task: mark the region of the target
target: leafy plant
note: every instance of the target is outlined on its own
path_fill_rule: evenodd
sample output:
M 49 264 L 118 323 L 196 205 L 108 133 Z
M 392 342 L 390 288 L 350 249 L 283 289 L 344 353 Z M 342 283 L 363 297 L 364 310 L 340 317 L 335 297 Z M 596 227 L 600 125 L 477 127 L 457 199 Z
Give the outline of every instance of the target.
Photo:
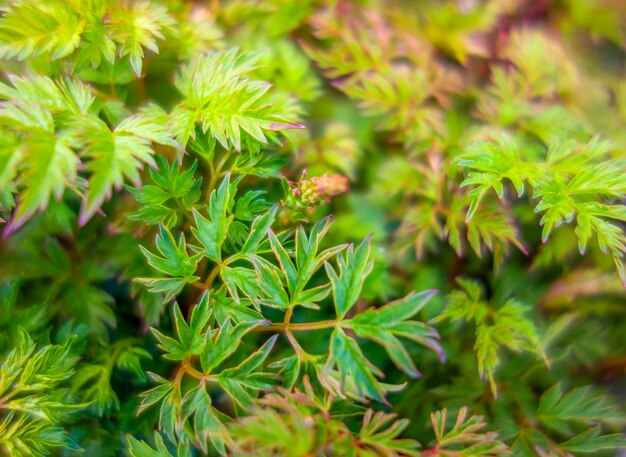
M 620 2 L 567 0 L 555 2 L 352 0 L 230 0 L 203 2 L 172 0 L 6 0 L 0 4 L 0 225 L 0 454 L 16 456 L 129 455 L 137 457 L 247 456 L 537 456 L 612 455 L 625 446 L 623 405 L 620 394 L 624 371 L 625 142 L 626 90 L 624 71 L 626 11 Z

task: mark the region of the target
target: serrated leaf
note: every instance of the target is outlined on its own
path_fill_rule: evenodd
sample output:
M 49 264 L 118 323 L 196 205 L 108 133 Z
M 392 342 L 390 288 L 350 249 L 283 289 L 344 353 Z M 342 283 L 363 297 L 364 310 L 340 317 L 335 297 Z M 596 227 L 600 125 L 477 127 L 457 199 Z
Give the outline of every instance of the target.
M 290 300 L 287 293 L 284 288 L 279 269 L 263 259 L 259 257 L 253 257 L 252 261 L 257 272 L 259 287 L 262 299 L 260 303 L 265 306 L 286 309 L 290 304 Z
M 357 396 L 362 399 L 366 399 L 370 398 L 384 403 L 385 391 L 376 378 L 376 376 L 381 377 L 384 375 L 379 369 L 366 359 L 355 340 L 347 336 L 345 332 L 340 328 L 336 328 L 331 335 L 328 363 L 336 366 L 340 373 L 342 386 L 348 385 L 348 377 L 354 384 L 354 389 Z
M 418 377 L 420 374 L 406 349 L 397 337 L 407 338 L 423 345 L 435 351 L 443 361 L 443 350 L 438 342 L 439 336 L 435 330 L 422 322 L 408 320 L 419 312 L 434 294 L 434 290 L 419 294 L 411 294 L 401 300 L 397 300 L 377 309 L 371 308 L 359 314 L 343 325 L 352 328 L 359 337 L 372 339 L 385 348 L 390 357 L 399 368 L 412 377 Z
M 210 197 L 209 206 L 209 215 L 210 219 L 206 219 L 198 212 L 194 210 L 193 214 L 196 226 L 191 229 L 194 235 L 205 249 L 205 255 L 214 261 L 221 262 L 221 248 L 228 234 L 228 229 L 234 217 L 228 214 L 230 210 L 232 195 L 235 192 L 236 186 L 235 182 L 231 187 L 229 174 L 220 185 L 218 189 L 213 191 Z
M 160 232 L 156 239 L 156 245 L 158 252 L 162 255 L 157 255 L 140 246 L 141 251 L 147 259 L 149 264 L 160 272 L 173 277 L 157 278 L 138 278 L 137 281 L 148 284 L 151 289 L 156 292 L 167 292 L 166 300 L 169 300 L 179 292 L 185 284 L 197 281 L 200 277 L 194 276 L 197 266 L 197 264 L 203 255 L 202 253 L 190 256 L 187 251 L 187 245 L 183 234 L 181 234 L 177 243 L 170 231 L 166 227 L 161 227 Z
M 256 371 L 259 366 L 264 362 L 276 341 L 279 335 L 274 335 L 265 344 L 237 366 L 223 370 L 219 373 L 218 378 L 219 384 L 223 387 L 233 400 L 244 408 L 248 408 L 252 406 L 253 402 L 248 390 L 257 391 L 270 388 L 278 383 L 278 378 L 276 374 Z
M 201 364 L 204 372 L 208 373 L 229 357 L 240 345 L 243 336 L 253 328 L 258 325 L 261 321 L 242 322 L 234 326 L 228 319 L 216 334 L 207 332 L 200 356 Z
M 75 139 L 69 134 L 53 136 L 45 134 L 39 134 L 36 138 L 32 138 L 25 144 L 23 161 L 27 162 L 28 166 L 22 176 L 21 184 L 27 188 L 18 198 L 18 204 L 12 219 L 3 232 L 7 234 L 16 230 L 37 211 L 46 207 L 51 196 L 61 199 L 65 186 L 74 182 L 76 178 L 76 169 L 80 161 L 70 147 Z
M 134 457 L 174 457 L 167 448 L 160 434 L 155 433 L 155 441 L 156 449 L 151 447 L 147 443 L 138 440 L 131 435 L 127 436 L 130 454 Z
M 78 45 L 86 22 L 73 10 L 69 4 L 46 0 L 40 1 L 28 1 L 16 3 L 7 8 L 0 21 L 0 56 L 7 58 L 15 58 L 19 60 L 40 55 L 44 53 L 50 53 L 50 60 L 61 58 L 71 54 Z
M 362 290 L 364 281 L 372 270 L 373 266 L 373 260 L 369 258 L 370 248 L 370 237 L 368 237 L 355 249 L 351 244 L 345 254 L 337 257 L 339 272 L 338 274 L 329 263 L 325 264 L 326 271 L 331 282 L 333 291 L 333 300 L 338 319 L 343 319 L 356 302 Z
M 267 237 L 267 233 L 275 218 L 278 208 L 276 205 L 270 211 L 254 219 L 247 240 L 241 249 L 241 253 L 248 254 L 255 253 L 262 241 Z

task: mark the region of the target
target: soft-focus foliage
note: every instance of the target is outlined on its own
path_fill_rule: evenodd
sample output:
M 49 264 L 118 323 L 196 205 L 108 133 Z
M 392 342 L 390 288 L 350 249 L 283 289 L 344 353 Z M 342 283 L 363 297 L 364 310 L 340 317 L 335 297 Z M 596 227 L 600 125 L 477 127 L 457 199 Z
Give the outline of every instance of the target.
M 617 455 L 624 446 L 626 230 L 626 3 L 608 0 L 211 0 L 5 0 L 0 2 L 0 226 L 0 455 L 178 457 L 205 455 L 404 457 Z

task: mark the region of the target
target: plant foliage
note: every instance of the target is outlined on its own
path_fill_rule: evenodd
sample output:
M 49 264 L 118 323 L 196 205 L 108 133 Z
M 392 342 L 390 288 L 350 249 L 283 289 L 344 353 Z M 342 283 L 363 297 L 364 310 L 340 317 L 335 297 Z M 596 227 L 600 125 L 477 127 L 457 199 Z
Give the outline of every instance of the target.
M 626 269 L 626 161 L 625 6 L 608 0 L 513 1 L 355 0 L 226 0 L 194 3 L 180 0 L 7 0 L 0 2 L 0 260 L 0 456 L 78 455 L 152 457 L 234 456 L 468 457 L 614 455 L 626 446 L 623 397 Z

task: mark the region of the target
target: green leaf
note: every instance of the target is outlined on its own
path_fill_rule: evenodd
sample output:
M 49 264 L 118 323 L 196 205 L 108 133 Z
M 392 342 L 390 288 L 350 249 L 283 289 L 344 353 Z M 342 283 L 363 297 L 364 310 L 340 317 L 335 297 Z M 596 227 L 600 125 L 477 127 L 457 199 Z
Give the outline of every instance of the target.
M 265 191 L 249 191 L 236 201 L 235 212 L 235 217 L 240 220 L 251 221 L 273 209 L 271 203 L 264 199 Z
M 182 315 L 178 304 L 174 304 L 173 310 L 175 330 L 178 340 L 166 336 L 154 328 L 150 329 L 159 342 L 159 345 L 166 353 L 164 357 L 171 360 L 184 360 L 189 357 L 195 355 L 199 355 L 205 346 L 205 327 L 211 313 L 211 310 L 208 305 L 208 295 L 204 294 L 200 302 L 194 307 L 189 325 Z
M 139 212 L 129 218 L 142 221 L 152 225 L 161 223 L 166 227 L 171 228 L 187 216 L 201 197 L 201 187 L 202 179 L 194 177 L 197 167 L 196 161 L 184 171 L 180 165 L 175 162 L 170 165 L 164 157 L 156 155 L 155 159 L 158 169 L 150 169 L 150 176 L 155 185 L 145 185 L 138 189 L 129 188 L 140 205 Z
M 600 427 L 595 427 L 587 430 L 562 443 L 558 444 L 560 448 L 573 453 L 587 453 L 594 454 L 601 450 L 614 449 L 624 449 L 626 446 L 626 439 L 620 434 L 612 434 L 602 435 Z
M 536 172 L 532 165 L 522 162 L 519 157 L 519 152 L 515 143 L 505 137 L 497 138 L 497 144 L 481 141 L 476 142 L 467 147 L 458 162 L 460 166 L 474 170 L 468 174 L 467 178 L 461 183 L 461 187 L 473 186 L 468 195 L 472 198 L 465 221 L 470 221 L 478 208 L 479 203 L 489 190 L 494 190 L 501 200 L 504 196 L 503 180 L 508 179 L 513 185 L 519 198 L 523 195 L 525 181 L 534 179 Z
M 4 8 L 4 13 L 0 21 L 0 56 L 4 58 L 11 58 L 15 57 L 19 60 L 40 55 L 49 52 L 51 61 L 72 54 L 78 45 L 86 22 L 66 3 L 47 0 L 18 2 Z
M 451 430 L 446 430 L 448 423 L 447 418 L 447 408 L 431 413 L 431 421 L 436 439 L 436 449 L 440 455 L 444 456 L 457 454 L 463 456 L 506 456 L 511 455 L 508 446 L 498 439 L 497 433 L 485 431 L 486 423 L 483 416 L 474 415 L 468 416 L 469 411 L 467 407 L 462 407 L 459 411 Z
M 302 364 L 301 361 L 301 357 L 297 354 L 280 360 L 271 364 L 270 368 L 278 368 L 282 379 L 282 383 L 286 388 L 291 389 L 299 379 Z
M 198 212 L 194 210 L 193 213 L 196 225 L 192 230 L 194 235 L 202 245 L 205 250 L 204 254 L 209 258 L 217 262 L 221 262 L 222 257 L 221 248 L 228 234 L 228 229 L 234 217 L 233 215 L 228 215 L 232 204 L 232 199 L 236 189 L 236 183 L 230 184 L 230 178 L 228 174 L 217 190 L 214 190 L 211 194 L 209 204 L 209 213 L 210 219 L 206 219 Z
M 433 328 L 421 322 L 408 320 L 420 311 L 434 294 L 434 290 L 418 294 L 412 293 L 403 299 L 394 301 L 378 309 L 371 308 L 359 314 L 349 321 L 341 325 L 353 329 L 357 336 L 373 340 L 384 347 L 392 360 L 398 367 L 410 376 L 415 378 L 421 376 L 405 347 L 397 337 L 406 338 L 428 347 L 436 352 L 442 361 L 444 360 L 443 350 L 438 341 L 440 336 Z
M 255 256 L 252 261 L 256 269 L 261 296 L 260 304 L 265 306 L 286 309 L 290 304 L 290 300 L 287 293 L 284 288 L 279 269 L 263 259 Z
M 478 370 L 481 378 L 487 378 L 493 392 L 497 395 L 497 388 L 495 380 L 495 371 L 500 363 L 499 350 L 503 346 L 517 352 L 526 351 L 540 355 L 547 364 L 547 358 L 542 347 L 534 323 L 525 316 L 528 308 L 513 299 L 509 300 L 497 310 L 491 309 L 482 297 L 483 292 L 479 284 L 468 279 L 458 278 L 457 282 L 464 291 L 456 290 L 447 296 L 448 304 L 442 314 L 437 317 L 435 321 L 440 321 L 446 318 L 457 320 L 461 319 L 476 322 L 476 338 L 474 346 L 478 362 Z
M 552 430 L 563 433 L 573 434 L 572 424 L 579 423 L 590 425 L 596 422 L 603 422 L 609 424 L 624 424 L 624 419 L 611 400 L 607 397 L 597 394 L 588 387 L 575 388 L 566 393 L 562 391 L 560 384 L 556 384 L 542 394 L 536 413 L 537 419 L 545 426 Z
M 339 319 L 343 319 L 356 302 L 361 292 L 366 277 L 371 273 L 373 266 L 373 260 L 369 258 L 370 252 L 370 237 L 367 237 L 356 249 L 350 244 L 345 254 L 337 257 L 339 272 L 338 274 L 329 263 L 325 263 L 326 272 L 331 281 L 333 292 L 333 297 L 336 313 Z
M 220 326 L 224 325 L 227 319 L 232 319 L 235 324 L 243 322 L 262 321 L 263 317 L 260 312 L 251 308 L 251 302 L 246 300 L 241 300 L 238 302 L 231 298 L 226 296 L 224 289 L 220 289 L 217 293 L 211 295 L 212 304 L 216 321 Z M 252 282 L 256 285 L 256 276 L 254 272 L 250 271 L 252 274 Z
M 200 278 L 194 275 L 197 265 L 204 253 L 201 253 L 191 256 L 187 253 L 187 245 L 182 232 L 177 243 L 172 234 L 167 228 L 161 227 L 159 234 L 156 238 L 156 246 L 160 256 L 152 253 L 142 246 L 140 246 L 142 252 L 147 259 L 149 264 L 160 272 L 173 277 L 174 278 L 139 278 L 138 281 L 148 284 L 153 291 L 162 291 L 167 292 L 167 296 L 166 300 L 169 300 L 179 292 L 186 283 L 193 283 Z
M 272 373 L 256 371 L 259 366 L 264 362 L 275 343 L 279 335 L 273 335 L 265 344 L 237 366 L 223 370 L 219 373 L 218 378 L 219 383 L 235 402 L 244 408 L 248 408 L 252 406 L 253 402 L 248 390 L 256 391 L 268 389 L 272 387 L 278 383 L 278 376 Z
M 328 260 L 346 247 L 346 245 L 335 246 L 318 253 L 322 239 L 328 231 L 334 219 L 329 216 L 316 223 L 311 229 L 309 236 L 307 237 L 303 227 L 299 225 L 296 235 L 296 243 L 295 258 L 298 275 L 293 294 L 296 294 L 302 291 L 315 272 Z
M 231 296 L 234 301 L 239 304 L 242 303 L 238 292 L 240 291 L 256 305 L 257 305 L 257 299 L 265 294 L 264 293 L 259 283 L 256 270 L 239 267 L 225 267 L 220 270 L 220 276 L 226 285 Z
M 408 419 L 395 420 L 397 415 L 386 413 L 382 411 L 374 413 L 372 409 L 368 409 L 363 418 L 363 422 L 360 430 L 358 436 L 359 447 L 375 450 L 384 450 L 383 452 L 400 455 L 416 457 L 420 455 L 418 449 L 420 445 L 417 441 L 410 439 L 402 439 L 398 437 L 409 425 Z
M 173 24 L 173 20 L 168 16 L 167 11 L 163 6 L 153 3 L 143 2 L 139 3 L 120 3 L 110 10 L 112 27 L 111 32 L 113 39 L 121 45 L 118 52 L 121 57 L 128 56 L 132 67 L 137 77 L 141 76 L 145 48 L 155 53 L 159 51 L 157 44 L 158 39 L 165 39 L 162 30 L 169 28 Z
M 170 394 L 173 389 L 172 383 L 168 380 L 160 376 L 153 373 L 148 373 L 149 377 L 160 384 L 157 386 L 140 394 L 141 401 L 137 413 L 140 414 L 148 408 L 157 403 Z
M 163 128 L 138 115 L 124 119 L 112 133 L 103 121 L 97 120 L 84 128 L 77 127 L 82 130 L 84 153 L 90 160 L 87 165 L 87 169 L 92 173 L 89 182 L 88 192 L 82 207 L 79 221 L 81 225 L 86 223 L 106 199 L 110 198 L 112 189 L 121 187 L 125 178 L 133 183 L 136 188 L 140 185 L 140 179 L 139 170 L 146 164 L 156 167 L 153 157 L 154 152 L 151 146 L 151 142 L 157 142 L 163 144 L 171 144 L 171 139 Z
M 49 455 L 57 447 L 77 450 L 78 446 L 70 438 L 65 426 L 73 413 L 88 405 L 77 403 L 70 393 L 67 385 L 74 374 L 74 368 L 79 358 L 72 351 L 75 339 L 71 338 L 62 345 L 38 345 L 34 343 L 29 334 L 20 329 L 12 347 L 0 359 L 0 398 L 2 398 L 2 415 L 0 419 L 0 449 L 10 455 Z
M 268 231 L 274 220 L 278 209 L 275 205 L 271 210 L 264 214 L 255 218 L 250 229 L 249 235 L 245 243 L 241 249 L 241 253 L 248 254 L 255 253 L 261 243 L 267 236 Z
M 230 442 L 230 438 L 227 429 L 218 416 L 206 388 L 203 384 L 199 384 L 197 388 L 189 391 L 183 399 L 183 416 L 188 417 L 193 416 L 193 429 L 195 441 L 199 444 L 200 449 L 206 453 L 209 449 L 208 445 L 212 444 L 220 455 L 226 455 L 226 442 Z
M 385 390 L 375 377 L 382 377 L 383 373 L 364 356 L 356 341 L 346 335 L 342 329 L 336 327 L 331 336 L 328 361 L 327 364 L 334 364 L 339 371 L 341 377 L 340 382 L 343 390 L 346 391 L 346 387 L 352 383 L 354 384 L 354 390 L 358 398 L 363 399 L 371 398 L 384 403 Z
M 298 280 L 298 272 L 285 248 L 283 246 L 281 242 L 270 228 L 268 231 L 268 236 L 272 250 L 277 258 L 287 284 L 289 292 L 293 294 L 297 286 Z
M 267 102 L 266 93 L 270 86 L 266 83 L 249 79 L 248 74 L 254 69 L 259 56 L 258 54 L 240 54 L 235 48 L 228 51 L 202 55 L 183 69 L 176 79 L 176 86 L 186 99 L 174 108 L 170 120 L 170 125 L 179 142 L 184 145 L 195 136 L 196 123 L 200 125 L 203 133 L 207 133 L 228 150 L 232 148 L 238 151 L 242 151 L 242 145 L 251 141 L 263 144 L 268 144 L 268 137 L 275 139 L 274 132 L 287 129 L 302 128 L 301 124 L 288 121 Z
M 76 178 L 76 169 L 80 161 L 70 147 L 75 139 L 69 134 L 54 136 L 42 133 L 35 138 L 31 138 L 25 145 L 23 152 L 24 156 L 22 160 L 27 161 L 29 167 L 22 177 L 22 184 L 25 189 L 18 198 L 17 208 L 10 223 L 6 227 L 4 233 L 8 234 L 18 229 L 37 211 L 46 207 L 52 194 L 59 200 L 62 196 L 66 185 L 73 183 Z
M 232 325 L 230 320 L 227 320 L 216 333 L 211 332 L 207 332 L 200 356 L 200 361 L 204 372 L 209 373 L 221 363 L 234 353 L 239 346 L 244 335 L 260 323 L 261 321 L 242 322 L 234 326 Z
M 174 457 L 169 451 L 164 443 L 163 439 L 160 434 L 156 433 L 154 435 L 156 449 L 151 447 L 146 443 L 138 440 L 131 435 L 127 435 L 129 450 L 131 456 L 136 457 Z

